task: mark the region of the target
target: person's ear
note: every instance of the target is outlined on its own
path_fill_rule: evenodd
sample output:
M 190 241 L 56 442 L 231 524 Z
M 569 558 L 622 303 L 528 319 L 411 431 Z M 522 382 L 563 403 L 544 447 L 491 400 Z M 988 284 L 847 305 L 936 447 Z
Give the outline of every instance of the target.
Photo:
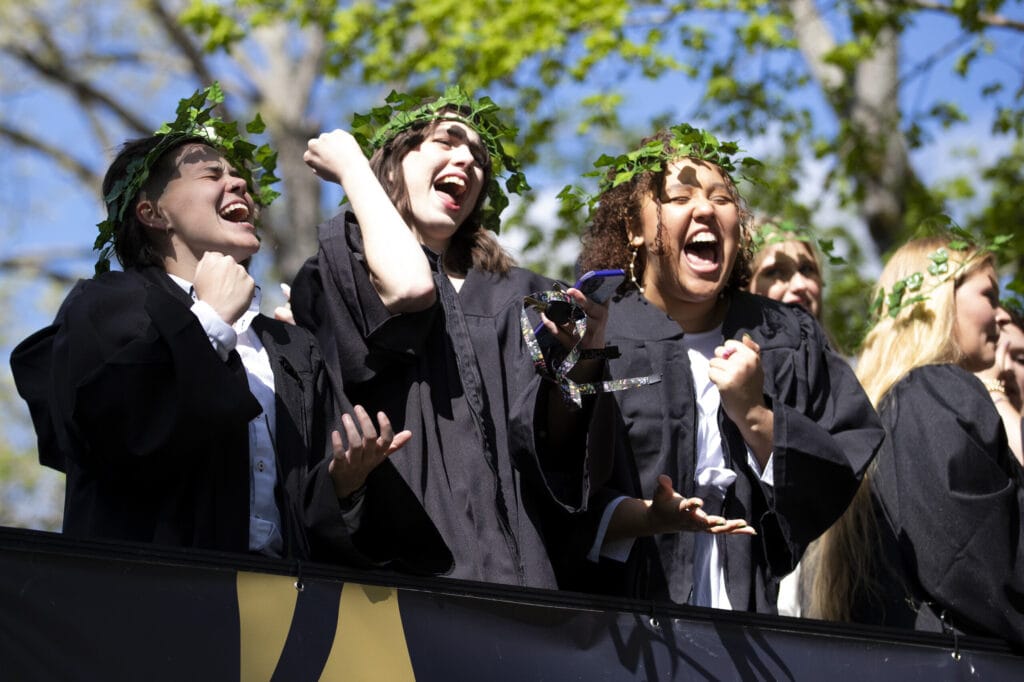
M 156 201 L 150 199 L 143 193 L 140 197 L 135 206 L 135 216 L 141 224 L 149 228 L 160 230 L 167 230 L 169 226 L 166 220 L 160 211 Z

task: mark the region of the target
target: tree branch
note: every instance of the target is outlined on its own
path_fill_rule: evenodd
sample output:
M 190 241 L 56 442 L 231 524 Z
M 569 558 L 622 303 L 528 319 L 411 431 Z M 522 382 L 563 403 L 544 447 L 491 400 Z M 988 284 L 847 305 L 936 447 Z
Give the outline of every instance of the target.
M 62 285 L 69 285 L 74 283 L 79 279 L 80 275 L 60 271 L 54 266 L 57 261 L 70 259 L 79 260 L 92 258 L 94 254 L 90 249 L 67 249 L 55 251 L 47 248 L 46 252 L 32 253 L 0 258 L 0 272 L 20 272 L 43 277 Z
M 101 183 L 101 177 L 95 170 L 71 155 L 63 148 L 52 145 L 32 136 L 26 132 L 12 128 L 0 120 L 0 136 L 19 146 L 27 148 L 49 157 L 62 168 L 71 173 L 85 184 L 99 190 Z
M 147 4 L 150 13 L 165 32 L 171 43 L 178 47 L 203 85 L 208 85 L 216 79 L 206 63 L 205 55 L 182 27 L 176 16 L 172 15 L 160 0 L 150 0 Z M 230 120 L 230 116 L 225 116 Z
M 1006 28 L 1017 31 L 1024 32 L 1024 22 L 1000 15 L 982 12 L 978 12 L 974 17 L 979 23 L 992 27 Z M 959 12 L 952 6 L 931 0 L 903 0 L 908 6 L 926 10 L 940 12 L 956 16 L 960 16 Z
M 122 119 L 128 127 L 143 135 L 149 133 L 151 127 L 140 118 L 106 94 L 99 90 L 68 68 L 61 55 L 57 54 L 58 60 L 53 63 L 44 62 L 31 49 L 10 46 L 3 49 L 10 55 L 48 81 L 72 93 L 76 99 L 85 104 L 98 104 L 108 109 Z

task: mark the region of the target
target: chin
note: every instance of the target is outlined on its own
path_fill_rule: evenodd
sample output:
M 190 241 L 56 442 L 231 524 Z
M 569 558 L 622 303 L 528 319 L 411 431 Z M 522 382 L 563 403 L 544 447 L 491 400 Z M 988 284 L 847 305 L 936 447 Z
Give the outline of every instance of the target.
M 990 353 L 986 352 L 966 357 L 959 363 L 962 368 L 973 373 L 982 371 L 990 368 L 994 365 L 995 359 L 994 351 Z

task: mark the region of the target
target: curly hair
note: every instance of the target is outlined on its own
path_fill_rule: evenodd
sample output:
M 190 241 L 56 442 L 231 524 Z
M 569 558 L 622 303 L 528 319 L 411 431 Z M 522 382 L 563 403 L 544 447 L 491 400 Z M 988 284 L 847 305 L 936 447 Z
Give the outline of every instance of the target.
M 443 263 L 446 271 L 456 274 L 464 274 L 471 268 L 502 274 L 506 274 L 515 263 L 498 242 L 482 225 L 481 220 L 486 194 L 481 190 L 471 213 L 457 229 L 443 257 Z M 403 158 L 423 143 L 443 119 L 415 123 L 409 128 L 398 133 L 373 154 L 370 160 L 372 170 L 402 217 L 410 224 L 413 219 L 412 207 L 402 168 Z M 492 159 L 485 153 L 475 160 L 483 171 L 482 188 L 487 186 L 493 174 Z M 440 111 L 451 111 L 461 114 L 456 107 Z
M 582 238 L 582 252 L 579 259 L 580 271 L 610 268 L 628 269 L 633 256 L 630 246 L 629 225 L 639 223 L 645 199 L 650 198 L 654 203 L 658 219 L 656 238 L 653 245 L 638 251 L 632 268 L 637 281 L 642 281 L 648 254 L 662 255 L 664 248 L 660 195 L 664 188 L 666 170 L 656 172 L 650 171 L 637 174 L 633 179 L 606 191 L 598 199 L 598 205 Z M 733 289 L 745 289 L 750 281 L 752 260 L 751 225 L 752 217 L 731 176 L 717 164 L 689 157 L 682 157 L 695 163 L 705 165 L 719 173 L 725 182 L 728 193 L 739 209 L 740 245 L 726 288 Z M 641 145 L 658 140 L 666 143 L 666 150 L 672 138 L 666 130 L 642 140 Z M 621 291 L 633 285 L 629 282 L 624 282 Z

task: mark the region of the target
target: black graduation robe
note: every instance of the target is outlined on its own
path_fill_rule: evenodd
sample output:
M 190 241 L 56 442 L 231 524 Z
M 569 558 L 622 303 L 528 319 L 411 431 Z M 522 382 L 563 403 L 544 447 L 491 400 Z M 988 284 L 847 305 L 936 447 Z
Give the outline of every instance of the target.
M 847 363 L 829 349 L 823 332 L 805 311 L 743 292 L 732 292 L 723 326 L 724 339 L 740 339 L 747 333 L 760 345 L 766 404 L 774 412 L 773 486 L 765 485 L 748 463 L 746 446 L 738 429 L 720 408 L 718 417 L 726 465 L 738 475 L 727 491 L 721 515 L 745 519 L 757 530 L 757 536 L 726 535 L 722 557 L 727 593 L 733 609 L 776 613 L 778 581 L 795 567 L 808 543 L 829 527 L 843 513 L 884 436 L 877 416 Z M 603 503 L 618 494 L 650 499 L 660 473 L 671 475 L 676 490 L 686 497 L 695 496 L 696 441 L 698 410 L 689 360 L 679 325 L 633 290 L 611 302 L 608 329 L 608 342 L 618 346 L 622 357 L 609 363 L 612 379 L 662 374 L 661 383 L 615 393 L 621 412 L 621 431 L 611 453 L 591 455 L 596 462 L 611 457 L 614 468 L 606 486 L 592 502 L 580 552 L 592 544 Z M 604 559 L 596 570 L 577 563 L 579 588 L 642 598 L 688 603 L 693 583 L 694 534 L 683 532 L 638 539 L 625 565 Z
M 897 551 L 888 557 L 887 592 L 892 593 L 902 588 L 907 598 L 892 602 L 885 612 L 874 611 L 873 623 L 939 630 L 943 621 L 960 632 L 1005 638 L 1019 648 L 1024 648 L 1024 473 L 1009 448 L 1002 422 L 981 381 L 955 365 L 930 365 L 913 370 L 885 395 L 878 411 L 891 438 L 879 454 L 875 471 L 871 480 L 882 538 L 889 540 L 876 553 L 888 547 Z M 873 614 L 860 604 L 854 610 L 863 620 Z
M 292 305 L 297 323 L 316 331 L 336 391 L 343 391 L 351 402 L 387 414 L 395 428 L 412 430 L 412 441 L 369 476 L 364 500 L 376 506 L 360 523 L 377 528 L 387 516 L 401 518 L 415 510 L 394 497 L 411 492 L 437 528 L 454 561 L 449 568 L 392 544 L 384 560 L 399 558 L 406 568 L 432 571 L 455 578 L 536 587 L 556 586 L 541 526 L 544 515 L 579 509 L 588 498 L 584 439 L 568 451 L 556 453 L 551 467 L 540 465 L 546 433 L 533 427 L 538 415 L 545 414 L 549 390 L 536 371 L 522 339 L 519 316 L 524 295 L 553 288 L 553 281 L 516 267 L 507 276 L 471 269 L 457 295 L 431 254 L 439 300 L 425 312 L 394 315 L 388 312 L 372 285 L 362 251 L 361 235 L 352 215 L 339 215 L 320 226 L 320 252 L 303 267 L 292 286 Z M 397 485 L 396 471 L 404 485 Z
M 11 363 L 18 391 L 28 403 L 37 435 L 41 462 L 66 473 L 64 532 L 69 535 L 231 551 L 249 551 L 249 421 L 262 412 L 258 400 L 250 393 L 241 360 L 235 351 L 223 362 L 190 309 L 192 299 L 159 268 L 152 267 L 107 273 L 78 282 L 66 298 L 52 324 L 25 340 L 12 352 Z M 302 502 L 310 469 L 325 460 L 329 389 L 315 340 L 308 332 L 258 315 L 252 324 L 268 354 L 275 379 L 276 421 L 274 428 L 278 482 L 276 492 L 287 556 L 304 557 L 309 554 Z

